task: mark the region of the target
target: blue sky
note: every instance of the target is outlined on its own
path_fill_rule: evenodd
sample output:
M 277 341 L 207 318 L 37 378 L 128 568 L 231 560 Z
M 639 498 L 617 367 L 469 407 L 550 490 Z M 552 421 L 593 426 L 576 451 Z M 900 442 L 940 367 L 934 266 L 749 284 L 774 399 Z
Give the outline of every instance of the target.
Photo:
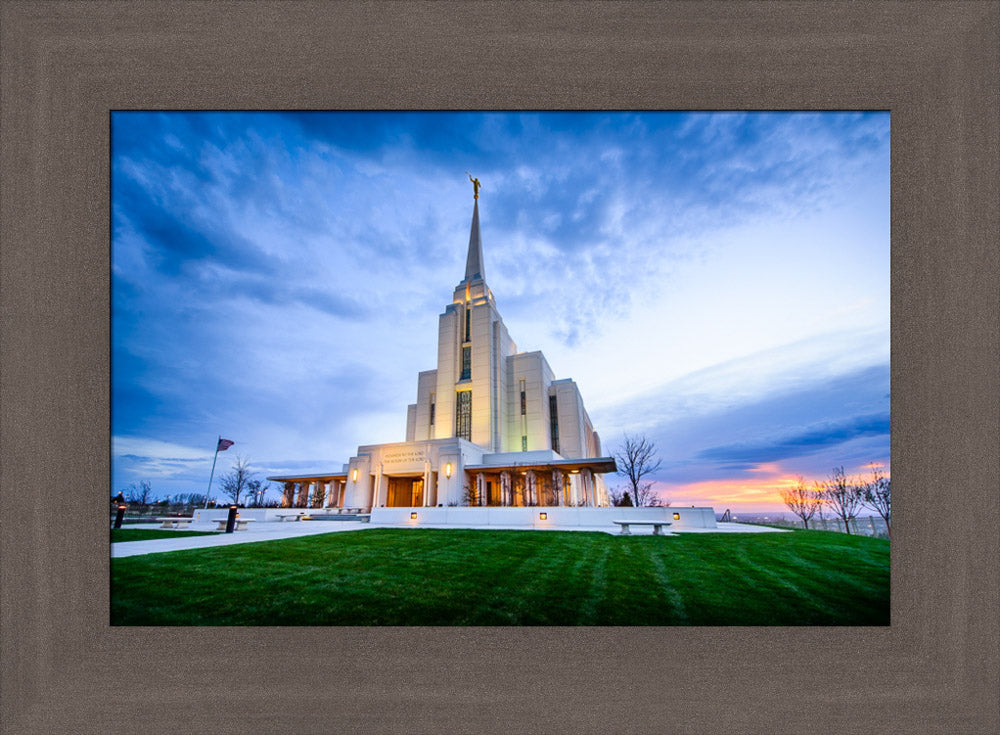
M 481 223 L 487 281 L 519 350 L 543 350 L 557 377 L 575 378 L 607 451 L 628 431 L 646 433 L 664 460 L 656 485 L 670 501 L 746 510 L 781 508 L 775 490 L 799 475 L 822 480 L 835 465 L 857 473 L 873 461 L 889 467 L 889 113 L 117 113 L 112 115 L 112 491 L 146 479 L 160 496 L 206 490 L 217 435 L 237 443 L 219 458 L 217 474 L 227 471 L 237 453 L 249 458 L 260 475 L 339 468 L 362 444 L 403 440 L 407 405 L 416 399 L 416 372 L 436 366 L 437 317 L 463 275 L 473 198 L 466 170 L 482 180 Z

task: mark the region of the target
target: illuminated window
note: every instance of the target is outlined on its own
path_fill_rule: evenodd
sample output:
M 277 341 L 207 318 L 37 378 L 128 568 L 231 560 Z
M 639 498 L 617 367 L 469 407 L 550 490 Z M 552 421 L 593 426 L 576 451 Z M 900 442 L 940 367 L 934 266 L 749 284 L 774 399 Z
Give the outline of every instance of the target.
M 456 417 L 456 437 L 463 438 L 471 441 L 471 391 L 461 391 L 457 394 Z
M 461 380 L 467 380 L 471 378 L 471 346 L 464 346 L 462 349 L 462 361 Z
M 466 305 L 465 314 L 465 331 L 464 342 L 471 342 L 471 326 L 470 328 L 471 320 L 471 309 Z
M 557 404 L 556 395 L 549 395 L 550 423 L 552 451 L 559 452 L 559 440 L 558 425 Z

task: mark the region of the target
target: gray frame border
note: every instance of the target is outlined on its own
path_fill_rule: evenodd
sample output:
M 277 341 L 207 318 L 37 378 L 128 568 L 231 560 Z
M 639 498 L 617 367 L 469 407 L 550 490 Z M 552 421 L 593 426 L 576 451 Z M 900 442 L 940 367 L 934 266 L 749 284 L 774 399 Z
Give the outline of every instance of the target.
M 1000 2 L 380 3 L 3 3 L 0 9 L 0 198 L 2 353 L 0 357 L 0 580 L 1 720 L 6 733 L 56 733 L 567 732 L 790 733 L 807 732 L 994 733 L 1000 731 L 998 640 L 1000 425 L 998 187 Z M 108 111 L 139 108 L 392 109 L 890 109 L 892 114 L 892 455 L 897 494 L 892 571 L 892 626 L 885 628 L 255 628 L 110 628 L 105 493 L 109 476 L 109 334 Z

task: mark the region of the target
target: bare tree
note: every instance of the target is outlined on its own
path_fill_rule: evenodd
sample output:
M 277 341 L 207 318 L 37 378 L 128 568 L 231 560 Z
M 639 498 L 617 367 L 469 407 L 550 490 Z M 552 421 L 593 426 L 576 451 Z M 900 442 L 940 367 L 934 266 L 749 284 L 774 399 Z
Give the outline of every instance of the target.
M 823 501 L 817 492 L 808 488 L 803 477 L 799 476 L 794 487 L 781 489 L 780 494 L 787 507 L 796 515 L 802 519 L 805 529 L 809 529 L 808 522 L 814 516 L 821 506 Z
M 478 491 L 478 489 L 475 483 L 471 483 L 467 480 L 463 486 L 463 496 L 461 505 L 466 506 L 478 506 L 480 502 Z
M 636 507 L 662 505 L 662 501 L 653 490 L 653 483 L 644 479 L 656 472 L 661 467 L 661 460 L 655 455 L 655 445 L 643 435 L 634 436 L 626 434 L 614 457 L 618 466 L 617 473 L 627 479 L 632 501 Z
M 628 492 L 621 487 L 609 489 L 609 500 L 611 505 L 616 507 L 631 506 L 632 502 Z
M 271 487 L 269 482 L 264 482 L 259 479 L 251 479 L 246 483 L 247 487 L 247 496 L 248 504 L 252 501 L 253 506 L 258 507 L 263 505 L 265 495 L 269 491 Z
M 871 479 L 862 485 L 861 502 L 865 507 L 878 512 L 885 522 L 887 534 L 891 540 L 890 519 L 891 502 L 890 491 L 890 479 L 883 474 L 878 466 L 873 463 L 871 467 Z
M 825 512 L 826 504 L 824 496 L 824 485 L 818 482 L 814 482 L 813 492 L 820 501 L 817 510 L 817 516 L 825 531 L 826 528 L 826 521 Z
M 830 477 L 824 484 L 823 497 L 824 502 L 830 507 L 834 514 L 843 520 L 846 533 L 850 534 L 850 523 L 856 516 L 861 503 L 861 492 L 858 485 L 850 483 L 842 467 L 832 469 Z
M 140 513 L 142 513 L 146 507 L 153 499 L 153 495 L 150 482 L 145 480 L 136 483 L 131 483 L 127 489 L 127 495 L 129 503 L 137 505 Z
M 220 483 L 223 494 L 229 497 L 234 504 L 239 504 L 240 499 L 245 491 L 248 490 L 248 483 L 253 479 L 254 473 L 250 469 L 250 459 L 237 455 L 234 462 L 232 471 L 220 478 Z

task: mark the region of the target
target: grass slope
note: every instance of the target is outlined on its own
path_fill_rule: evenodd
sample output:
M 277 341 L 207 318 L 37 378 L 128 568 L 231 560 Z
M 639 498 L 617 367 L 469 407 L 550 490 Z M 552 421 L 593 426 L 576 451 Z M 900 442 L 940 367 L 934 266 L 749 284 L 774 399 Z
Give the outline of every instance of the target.
M 374 529 L 268 542 L 112 559 L 111 624 L 132 625 L 872 625 L 889 624 L 889 543 L 883 540 L 816 531 L 773 534 L 685 534 L 667 538 L 648 536 L 619 537 L 600 533 L 512 531 Z
M 159 540 L 181 536 L 194 536 L 217 535 L 217 532 L 194 531 L 161 529 L 111 529 L 111 537 L 110 539 L 112 543 L 148 540 Z

